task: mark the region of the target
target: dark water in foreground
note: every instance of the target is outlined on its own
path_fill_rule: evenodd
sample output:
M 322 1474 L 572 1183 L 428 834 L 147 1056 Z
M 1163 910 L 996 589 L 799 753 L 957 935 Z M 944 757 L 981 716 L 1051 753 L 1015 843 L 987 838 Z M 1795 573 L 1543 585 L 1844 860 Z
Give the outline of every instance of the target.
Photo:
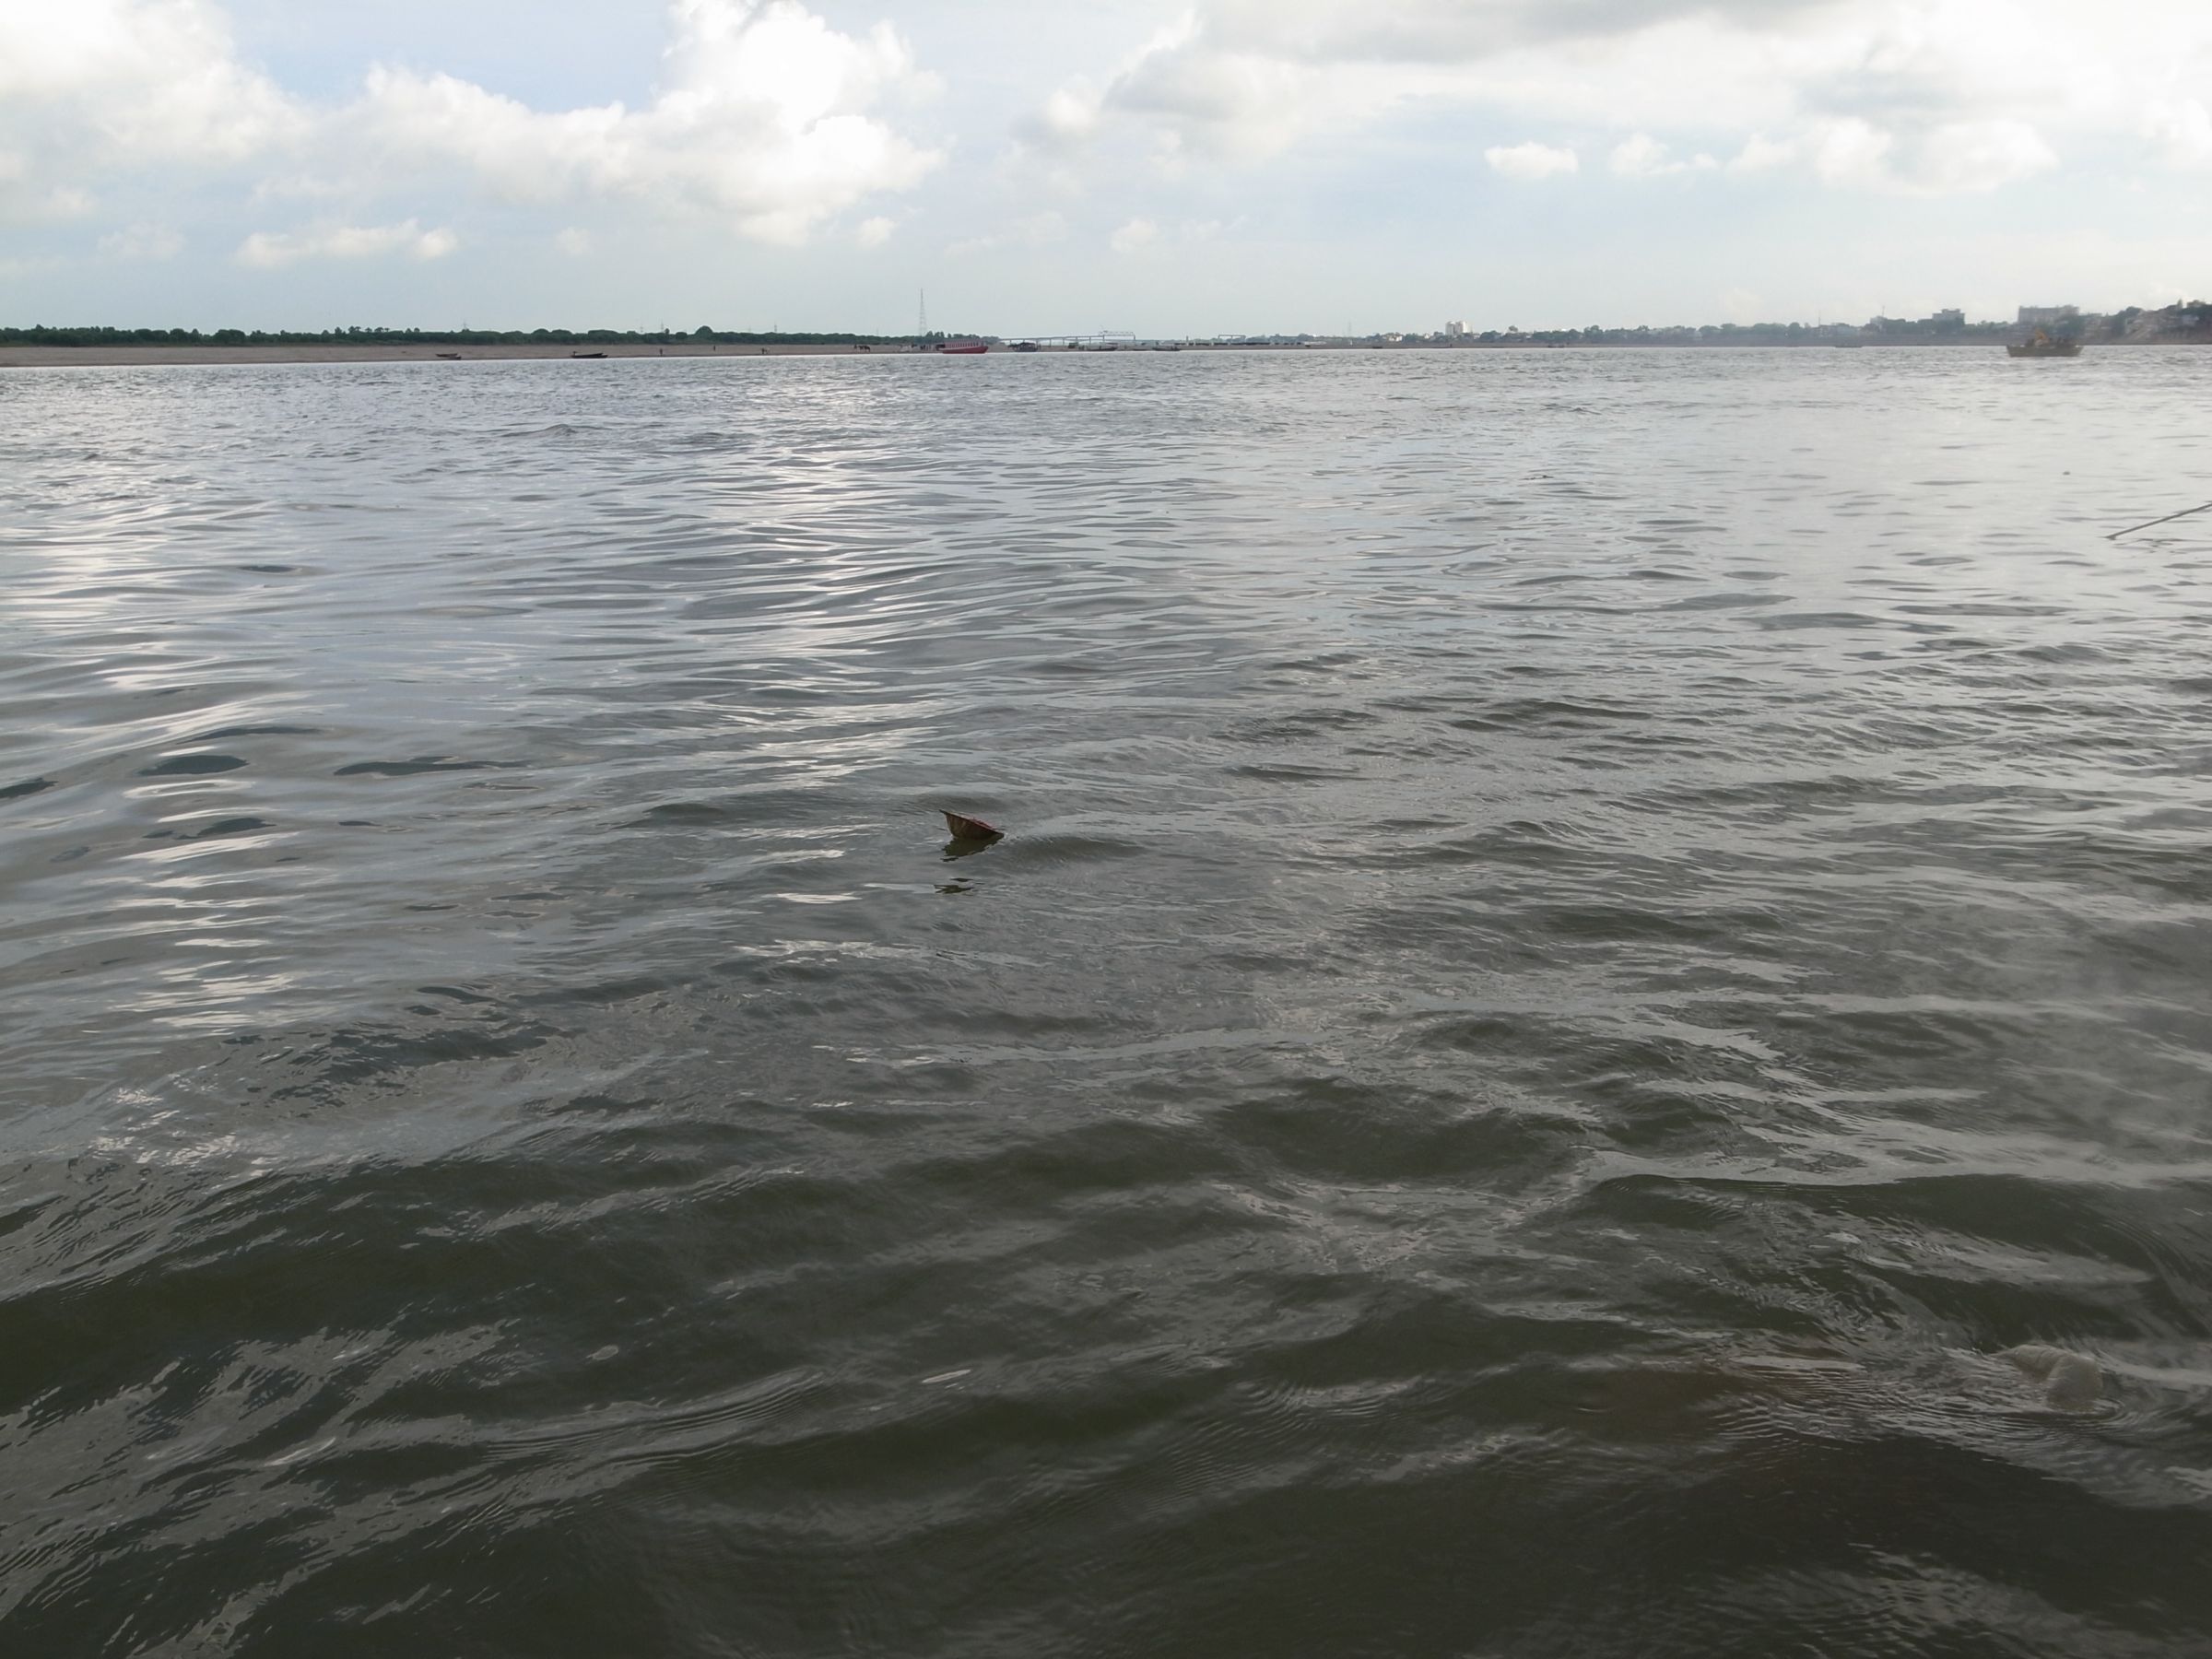
M 2212 1652 L 2212 514 L 2112 543 L 2104 532 L 2212 497 L 2206 354 L 2114 351 L 2060 365 L 1932 352 L 803 360 L 10 372 L 0 390 L 0 1646 L 22 1655 L 2143 1655 Z M 2096 1355 L 2104 1400 L 2058 1412 L 1993 1353 L 2033 1341 Z M 935 807 L 1002 820 L 1008 841 L 948 860 Z

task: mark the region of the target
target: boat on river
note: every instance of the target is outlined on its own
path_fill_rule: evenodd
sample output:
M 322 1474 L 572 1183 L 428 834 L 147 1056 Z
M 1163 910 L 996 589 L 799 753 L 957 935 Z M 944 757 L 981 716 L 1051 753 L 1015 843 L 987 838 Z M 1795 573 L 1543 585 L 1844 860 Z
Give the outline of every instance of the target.
M 2013 358 L 2072 358 L 2080 355 L 2082 348 L 2080 341 L 2053 336 L 2047 330 L 2038 327 L 2025 343 L 2007 345 L 2007 355 Z
M 940 342 L 935 348 L 941 355 L 982 355 L 989 351 L 988 344 L 981 339 L 966 338 Z

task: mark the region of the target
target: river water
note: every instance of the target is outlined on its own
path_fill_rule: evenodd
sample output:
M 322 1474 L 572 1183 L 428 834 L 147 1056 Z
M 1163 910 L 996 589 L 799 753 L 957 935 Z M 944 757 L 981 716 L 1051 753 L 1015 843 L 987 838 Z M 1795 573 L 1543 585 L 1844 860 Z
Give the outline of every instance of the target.
M 2116 350 L 2052 364 L 1981 352 L 1224 354 L 12 371 L 0 386 L 0 1650 L 29 1655 L 1956 1655 L 2212 1653 L 2212 514 L 2107 538 L 2212 495 L 2205 354 Z M 2001 1351 L 2029 1343 L 2089 1355 L 2102 1397 L 2058 1406 Z M 947 848 L 943 807 L 1001 823 L 995 846 Z

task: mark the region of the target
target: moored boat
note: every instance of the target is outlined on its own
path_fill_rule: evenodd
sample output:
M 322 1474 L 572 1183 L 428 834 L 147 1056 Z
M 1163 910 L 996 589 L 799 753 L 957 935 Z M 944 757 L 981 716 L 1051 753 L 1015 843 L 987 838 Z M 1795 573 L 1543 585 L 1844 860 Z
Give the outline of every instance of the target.
M 2025 343 L 2006 345 L 2007 356 L 2014 358 L 2072 358 L 2080 355 L 2082 348 L 2079 341 L 2053 336 L 2039 326 Z
M 981 355 L 986 353 L 989 347 L 986 342 L 973 338 L 943 341 L 935 347 L 939 353 L 947 355 Z

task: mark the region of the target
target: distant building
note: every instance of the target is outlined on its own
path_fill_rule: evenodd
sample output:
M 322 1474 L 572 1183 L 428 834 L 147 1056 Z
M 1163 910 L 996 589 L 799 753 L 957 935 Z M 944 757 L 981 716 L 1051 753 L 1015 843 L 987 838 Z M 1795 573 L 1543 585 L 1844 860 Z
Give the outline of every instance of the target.
M 1934 312 L 1928 319 L 1929 324 L 1938 329 L 1961 328 L 1965 327 L 1965 315 L 1961 309 L 1949 309 Z
M 2080 317 L 2079 306 L 2068 304 L 2054 306 L 2020 306 L 2018 312 L 2018 324 L 2023 326 L 2044 326 L 2073 322 Z
M 1447 321 L 1444 329 L 1444 336 L 1449 339 L 1455 339 L 1465 337 L 1466 331 L 1464 322 L 1456 321 Z

